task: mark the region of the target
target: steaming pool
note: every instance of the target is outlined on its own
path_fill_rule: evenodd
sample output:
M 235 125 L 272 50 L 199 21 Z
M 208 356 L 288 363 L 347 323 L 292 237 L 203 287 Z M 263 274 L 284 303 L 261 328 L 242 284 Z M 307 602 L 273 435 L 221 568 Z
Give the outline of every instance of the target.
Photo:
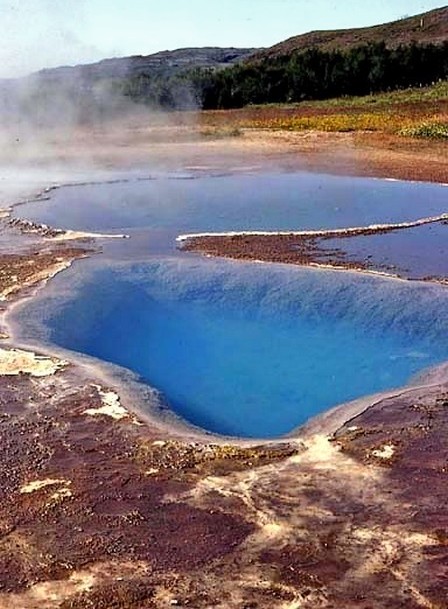
M 448 288 L 427 282 L 405 281 L 359 273 L 206 258 L 176 250 L 175 239 L 179 233 L 239 230 L 293 230 L 337 228 L 410 221 L 447 212 L 447 189 L 442 186 L 304 173 L 239 175 L 178 175 L 140 176 L 122 182 L 66 187 L 53 191 L 48 199 L 19 206 L 14 213 L 21 217 L 67 229 L 129 234 L 131 239 L 103 241 L 103 253 L 75 263 L 69 270 L 55 277 L 43 291 L 16 313 L 21 339 L 49 343 L 130 369 L 154 389 L 176 414 L 196 426 L 224 435 L 266 438 L 284 435 L 322 411 L 355 398 L 402 386 L 420 371 L 448 359 Z

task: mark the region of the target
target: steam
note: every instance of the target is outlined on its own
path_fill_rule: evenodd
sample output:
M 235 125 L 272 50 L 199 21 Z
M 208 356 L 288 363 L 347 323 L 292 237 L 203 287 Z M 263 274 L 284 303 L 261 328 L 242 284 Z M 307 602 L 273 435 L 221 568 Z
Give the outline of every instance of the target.
M 85 23 L 84 0 L 69 2 L 61 0 L 1 0 L 0 5 L 2 20 L 2 41 L 0 47 L 0 78 L 14 78 L 24 76 L 46 67 L 90 62 L 100 58 L 102 54 L 98 48 L 84 42 L 69 24 L 76 24 L 82 27 Z
M 3 186 L 12 166 L 34 171 L 39 167 L 47 167 L 47 179 L 40 184 L 46 187 L 61 166 L 90 169 L 95 164 L 101 168 L 117 166 L 127 150 L 131 150 L 141 163 L 143 143 L 149 148 L 152 140 L 159 142 L 172 139 L 171 127 L 179 125 L 179 117 L 158 107 L 133 102 L 123 85 L 123 78 L 132 73 L 133 59 L 101 61 L 100 68 L 87 64 L 114 53 L 114 49 L 100 50 L 82 41 L 82 28 L 86 24 L 87 8 L 85 0 L 70 2 L 63 0 L 0 0 L 2 19 L 2 39 L 0 43 L 0 178 Z M 187 129 L 196 125 L 196 101 L 193 92 L 186 87 L 174 92 L 177 97 L 176 104 L 188 106 L 193 111 L 180 120 Z M 54 67 L 60 65 L 76 67 Z M 90 172 L 86 177 L 93 178 Z

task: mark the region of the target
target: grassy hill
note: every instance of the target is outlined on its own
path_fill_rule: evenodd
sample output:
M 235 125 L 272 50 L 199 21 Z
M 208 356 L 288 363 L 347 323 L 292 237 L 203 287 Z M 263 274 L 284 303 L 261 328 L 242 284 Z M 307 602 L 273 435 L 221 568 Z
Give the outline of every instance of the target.
M 448 40 L 448 5 L 425 13 L 396 21 L 371 27 L 338 30 L 320 31 L 315 31 L 292 37 L 269 48 L 255 53 L 247 59 L 251 62 L 288 55 L 297 51 L 304 51 L 310 48 L 318 48 L 324 51 L 339 50 L 352 48 L 363 44 L 385 42 L 388 48 L 392 48 L 413 43 L 427 44 L 431 43 L 438 44 Z

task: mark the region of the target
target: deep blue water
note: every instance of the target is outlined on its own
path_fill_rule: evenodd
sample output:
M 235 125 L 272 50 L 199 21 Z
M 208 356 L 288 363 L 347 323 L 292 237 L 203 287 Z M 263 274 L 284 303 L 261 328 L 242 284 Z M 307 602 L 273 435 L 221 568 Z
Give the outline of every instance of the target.
M 405 282 L 358 274 L 206 259 L 187 255 L 172 256 L 166 240 L 185 230 L 327 227 L 407 220 L 446 211 L 446 189 L 435 186 L 301 174 L 168 180 L 62 189 L 49 201 L 33 205 L 33 219 L 60 226 L 92 230 L 135 228 L 135 238 L 107 246 L 111 253 L 79 264 L 53 280 L 50 288 L 24 310 L 24 332 L 33 335 L 40 323 L 53 343 L 133 369 L 147 382 L 161 391 L 171 407 L 188 421 L 217 433 L 255 437 L 274 437 L 288 432 L 315 414 L 344 401 L 404 384 L 414 373 L 448 358 L 448 289 L 435 285 Z M 20 208 L 20 215 L 30 217 L 28 206 Z
M 408 283 L 353 274 L 238 263 L 229 261 L 206 261 L 179 258 L 115 265 L 93 263 L 75 282 L 70 273 L 55 278 L 55 298 L 43 309 L 29 309 L 28 314 L 34 321 L 42 316 L 49 331 L 48 338 L 55 343 L 132 369 L 164 394 L 175 411 L 194 424 L 219 433 L 248 436 L 271 437 L 286 433 L 313 415 L 331 406 L 367 394 L 402 385 L 417 371 L 448 358 L 448 291 L 429 284 L 412 285 Z

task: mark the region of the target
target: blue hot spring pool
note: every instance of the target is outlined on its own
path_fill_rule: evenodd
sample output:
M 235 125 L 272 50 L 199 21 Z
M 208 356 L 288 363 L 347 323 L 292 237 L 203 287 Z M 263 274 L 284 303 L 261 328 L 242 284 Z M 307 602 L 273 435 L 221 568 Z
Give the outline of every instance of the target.
M 448 289 L 435 284 L 394 280 L 365 274 L 201 258 L 172 250 L 172 237 L 183 230 L 272 229 L 359 225 L 372 222 L 399 221 L 445 212 L 446 192 L 442 187 L 303 174 L 288 174 L 272 176 L 233 176 L 187 180 L 162 180 L 158 189 L 156 180 L 58 190 L 50 200 L 20 208 L 20 215 L 60 226 L 93 230 L 132 228 L 128 232 L 136 238 L 107 244 L 103 254 L 78 263 L 60 276 L 20 313 L 22 333 L 131 369 L 160 393 L 174 411 L 192 424 L 220 434 L 250 437 L 274 437 L 287 433 L 314 415 L 340 403 L 405 384 L 418 371 L 448 359 Z

